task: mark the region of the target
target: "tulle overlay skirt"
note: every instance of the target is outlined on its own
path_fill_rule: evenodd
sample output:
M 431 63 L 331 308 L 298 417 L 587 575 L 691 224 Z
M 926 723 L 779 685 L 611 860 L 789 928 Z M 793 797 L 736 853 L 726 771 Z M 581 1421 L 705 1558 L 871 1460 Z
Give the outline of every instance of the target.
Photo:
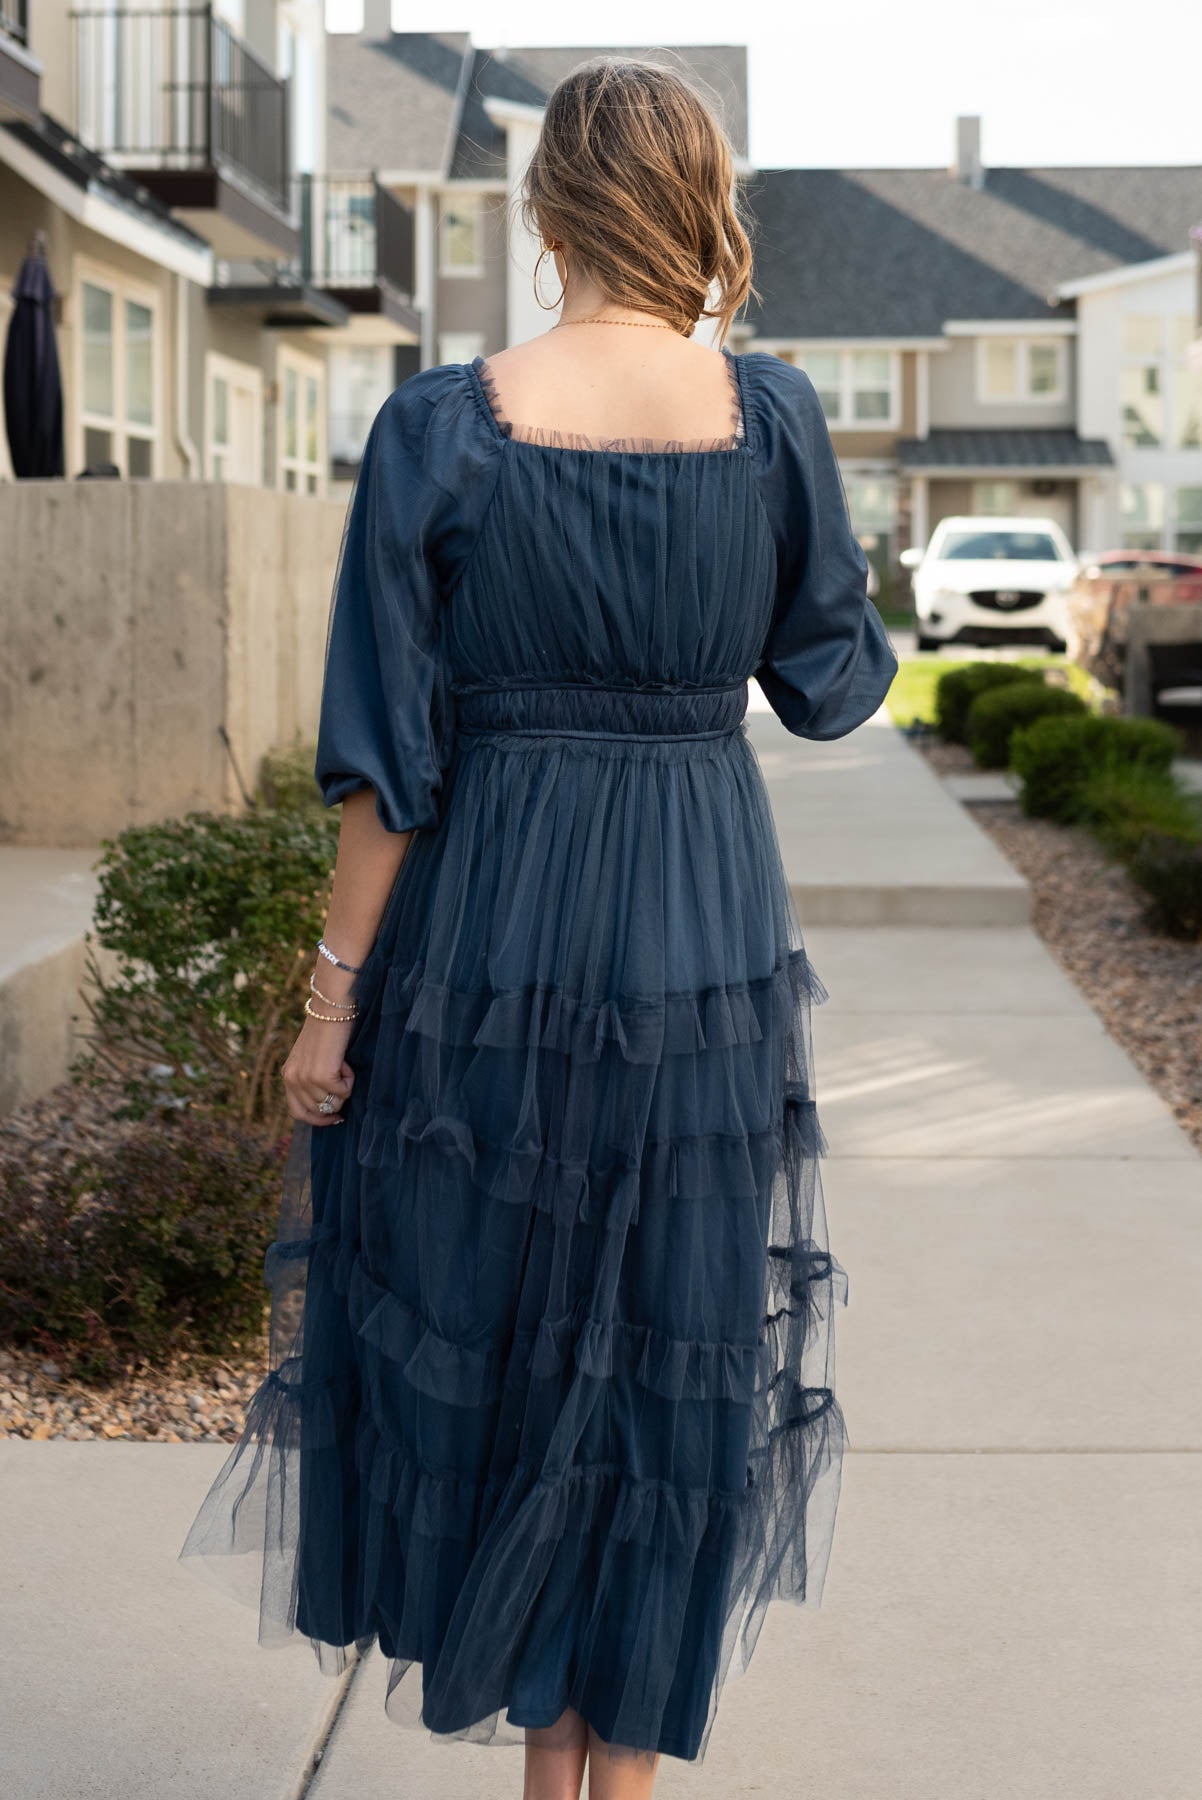
M 509 1743 L 575 1709 L 613 1746 L 693 1758 L 703 1754 L 724 1677 L 747 1662 L 770 1600 L 819 1601 L 831 1545 L 846 1428 L 834 1391 L 833 1305 L 847 1300 L 847 1277 L 828 1247 L 817 1161 L 824 1149 L 813 1093 L 808 1017 L 825 993 L 806 956 L 755 751 L 720 699 L 623 716 L 542 715 L 512 691 L 498 707 L 487 693 L 464 695 L 440 827 L 414 836 L 357 990 L 362 1007 L 348 1055 L 356 1080 L 342 1126 L 294 1129 L 280 1229 L 267 1261 L 272 1304 L 271 1369 L 183 1547 L 259 1606 L 261 1641 L 307 1636 L 329 1670 L 376 1642 L 389 1662 L 388 1713 L 442 1735 Z

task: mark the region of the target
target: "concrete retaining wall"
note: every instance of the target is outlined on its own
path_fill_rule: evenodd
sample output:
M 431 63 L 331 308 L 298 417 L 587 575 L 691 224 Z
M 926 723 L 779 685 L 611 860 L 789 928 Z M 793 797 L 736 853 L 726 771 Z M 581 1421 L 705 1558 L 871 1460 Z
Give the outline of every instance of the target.
M 0 842 L 53 846 L 94 845 L 128 825 L 239 804 L 239 790 L 221 734 L 224 726 L 245 782 L 252 787 L 265 752 L 315 732 L 330 593 L 345 511 L 341 504 L 259 489 L 195 483 L 31 482 L 0 486 L 0 581 L 5 627 L 0 643 Z

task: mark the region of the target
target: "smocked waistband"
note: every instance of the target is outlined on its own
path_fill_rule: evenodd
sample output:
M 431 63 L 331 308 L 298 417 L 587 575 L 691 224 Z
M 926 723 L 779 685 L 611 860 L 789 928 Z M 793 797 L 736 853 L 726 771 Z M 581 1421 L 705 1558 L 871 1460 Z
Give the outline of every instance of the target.
M 712 737 L 734 732 L 745 717 L 748 695 L 746 682 L 715 687 L 653 689 L 586 684 L 568 685 L 542 684 L 466 689 L 455 692 L 455 724 L 460 731 L 600 737 L 636 737 L 659 738 Z

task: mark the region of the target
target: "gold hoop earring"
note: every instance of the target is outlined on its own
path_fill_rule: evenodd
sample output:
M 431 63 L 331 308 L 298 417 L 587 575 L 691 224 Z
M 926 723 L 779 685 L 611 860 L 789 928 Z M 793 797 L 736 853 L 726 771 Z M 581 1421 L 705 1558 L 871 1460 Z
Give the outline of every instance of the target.
M 539 290 L 539 276 L 544 259 L 560 246 L 556 244 L 544 247 L 535 265 L 533 276 L 533 287 L 536 303 L 543 310 L 555 310 L 561 305 L 566 293 L 566 283 L 561 284 L 561 295 L 554 301 L 548 304 L 542 300 Z

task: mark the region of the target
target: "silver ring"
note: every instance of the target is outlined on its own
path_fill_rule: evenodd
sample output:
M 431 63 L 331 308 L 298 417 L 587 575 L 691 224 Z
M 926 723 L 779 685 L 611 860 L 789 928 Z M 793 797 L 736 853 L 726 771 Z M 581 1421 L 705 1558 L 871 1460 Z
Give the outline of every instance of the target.
M 335 1113 L 338 1109 L 337 1097 L 332 1093 L 326 1095 L 317 1106 L 316 1110 L 323 1115 L 329 1115 Z

